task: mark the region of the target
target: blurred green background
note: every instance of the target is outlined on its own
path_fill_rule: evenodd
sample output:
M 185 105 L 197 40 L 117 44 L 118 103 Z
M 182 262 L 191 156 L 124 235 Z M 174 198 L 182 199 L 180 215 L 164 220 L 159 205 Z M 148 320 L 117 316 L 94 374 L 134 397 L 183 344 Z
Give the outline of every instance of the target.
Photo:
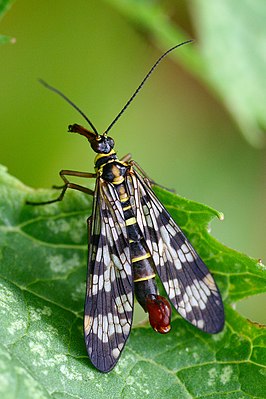
M 211 226 L 213 235 L 227 245 L 256 258 L 266 259 L 265 232 L 266 201 L 265 178 L 265 147 L 260 140 L 244 139 L 252 135 L 252 127 L 244 129 L 245 138 L 240 129 L 242 119 L 235 120 L 223 103 L 222 95 L 203 82 L 208 81 L 208 72 L 200 69 L 208 59 L 203 50 L 208 38 L 204 32 L 204 7 L 201 1 L 135 1 L 135 6 L 140 7 L 146 3 L 154 13 L 145 15 L 123 7 L 133 1 L 100 1 L 26 0 L 15 2 L 1 22 L 1 32 L 16 38 L 15 44 L 6 44 L 0 47 L 1 57 L 0 67 L 1 79 L 0 99 L 2 131 L 0 145 L 0 162 L 8 167 L 10 173 L 32 187 L 49 187 L 60 182 L 57 171 L 64 168 L 92 172 L 94 155 L 84 138 L 67 134 L 67 125 L 73 123 L 86 124 L 70 106 L 57 96 L 42 87 L 36 80 L 41 78 L 60 89 L 82 108 L 100 132 L 106 129 L 131 95 L 155 60 L 168 48 L 185 39 L 195 39 L 192 49 L 182 48 L 177 50 L 177 54 L 164 60 L 125 114 L 113 128 L 111 134 L 116 142 L 116 148 L 120 156 L 131 152 L 133 157 L 154 180 L 167 187 L 175 189 L 180 195 L 212 206 L 225 214 L 224 222 L 214 221 Z M 266 322 L 265 308 L 266 298 L 262 296 L 250 298 L 237 305 L 241 312 L 253 320 Z M 161 10 L 162 24 L 152 24 L 151 16 L 156 17 L 157 8 Z M 194 61 L 201 60 L 198 66 L 188 67 L 190 53 L 194 53 Z M 241 42 L 242 29 L 237 29 L 231 34 Z M 172 26 L 180 33 L 180 40 L 173 41 Z M 234 68 L 231 55 L 224 53 L 225 61 Z M 172 22 L 168 32 L 164 32 L 164 23 L 167 18 Z M 209 39 L 216 40 L 214 48 L 221 49 L 221 42 L 211 35 Z M 259 66 L 265 75 L 265 64 Z M 239 86 L 239 99 L 244 94 Z M 217 31 L 221 32 L 221 27 L 217 23 Z M 221 61 L 218 50 L 217 63 Z M 216 0 L 211 5 L 222 3 Z M 179 56 L 181 63 L 175 62 Z

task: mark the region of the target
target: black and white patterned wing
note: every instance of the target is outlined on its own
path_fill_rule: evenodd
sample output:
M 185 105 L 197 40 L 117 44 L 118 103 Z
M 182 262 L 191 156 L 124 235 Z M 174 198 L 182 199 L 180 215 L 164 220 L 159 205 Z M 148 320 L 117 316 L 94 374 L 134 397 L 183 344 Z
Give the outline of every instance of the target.
M 163 284 L 167 294 L 173 305 L 182 317 L 203 331 L 210 333 L 216 333 L 222 330 L 224 323 L 224 309 L 220 293 L 214 280 L 207 267 L 197 253 L 183 233 L 146 183 L 144 179 L 136 172 L 132 177 L 132 184 L 134 188 L 134 196 L 136 199 L 136 218 L 144 236 L 154 261 L 157 272 Z
M 117 193 L 110 184 L 98 179 L 97 183 L 90 229 L 89 259 L 84 321 L 85 344 L 90 358 L 94 366 L 102 372 L 109 372 L 116 364 L 130 332 L 133 314 L 133 281 L 129 247 L 123 213 Z

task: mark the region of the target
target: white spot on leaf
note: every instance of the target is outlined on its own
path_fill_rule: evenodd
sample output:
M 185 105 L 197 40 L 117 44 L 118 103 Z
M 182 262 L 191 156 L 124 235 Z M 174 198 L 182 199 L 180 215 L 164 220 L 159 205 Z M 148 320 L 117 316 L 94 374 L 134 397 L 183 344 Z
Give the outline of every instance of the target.
M 52 272 L 57 273 L 65 274 L 75 269 L 81 265 L 81 261 L 78 255 L 79 254 L 75 254 L 69 259 L 64 258 L 62 255 L 53 255 L 47 256 L 47 262 Z
M 220 376 L 220 380 L 223 385 L 228 384 L 226 383 L 230 382 L 231 377 L 233 373 L 233 370 L 231 366 L 225 366 L 222 370 L 222 372 Z
M 82 381 L 83 378 L 81 373 L 75 370 L 75 369 L 73 366 L 69 367 L 65 365 L 61 365 L 60 368 L 60 372 L 69 380 Z

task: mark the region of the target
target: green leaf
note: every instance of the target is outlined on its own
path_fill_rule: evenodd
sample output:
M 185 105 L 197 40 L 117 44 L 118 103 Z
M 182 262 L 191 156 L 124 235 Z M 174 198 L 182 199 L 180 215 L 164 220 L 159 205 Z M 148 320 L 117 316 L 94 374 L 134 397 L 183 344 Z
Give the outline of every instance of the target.
M 14 1 L 15 0 L 0 0 L 0 18 L 3 17 L 3 16 L 11 6 Z
M 265 89 L 266 85 L 265 68 L 265 61 L 266 9 L 264 0 L 253 1 L 245 0 L 238 2 L 229 0 L 217 1 L 198 0 L 190 2 L 189 10 L 199 37 L 194 46 L 186 46 L 181 50 L 170 54 L 172 58 L 184 64 L 193 74 L 201 79 L 222 101 L 249 142 L 257 147 L 265 142 L 266 118 L 264 107 L 266 100 Z M 117 9 L 137 26 L 137 28 L 147 32 L 164 51 L 176 43 L 192 38 L 175 21 L 179 19 L 179 14 L 183 12 L 184 4 L 173 2 L 161 2 L 146 0 L 105 0 L 111 5 Z
M 209 79 L 225 103 L 229 111 L 233 116 L 247 139 L 254 145 L 265 143 L 266 120 L 265 110 L 266 94 L 265 59 L 266 9 L 264 0 L 253 1 L 247 0 L 236 2 L 229 0 L 207 2 L 203 0 L 192 1 L 191 11 L 200 37 L 202 53 L 205 59 L 207 67 L 207 72 Z
M 0 45 L 3 44 L 10 43 L 14 44 L 15 43 L 15 39 L 9 36 L 3 35 L 0 34 Z
M 219 286 L 223 294 L 223 299 L 229 303 L 233 303 L 248 296 L 265 292 L 266 286 L 266 276 L 265 269 L 260 260 L 253 259 L 243 254 L 228 248 L 220 243 L 208 233 L 210 221 L 216 216 L 222 220 L 224 215 L 204 205 L 179 197 L 170 194 L 166 191 L 156 187 L 156 192 L 158 196 L 190 240 L 202 258 L 212 271 Z
M 32 190 L 8 174 L 2 166 L 0 170 L 0 376 L 0 394 L 3 399 L 45 398 L 62 399 L 95 397 L 100 398 L 120 397 L 125 398 L 139 397 L 154 398 L 207 398 L 265 398 L 266 352 L 265 328 L 245 320 L 230 307 L 230 303 L 246 296 L 265 290 L 265 270 L 261 264 L 220 244 L 207 233 L 206 229 L 211 219 L 221 217 L 220 213 L 206 206 L 184 199 L 157 187 L 157 194 L 189 237 L 214 274 L 223 294 L 226 304 L 226 326 L 218 336 L 205 334 L 177 316 L 173 322 L 171 332 L 165 336 L 157 334 L 147 325 L 135 327 L 118 364 L 110 374 L 101 374 L 92 367 L 85 351 L 82 328 L 83 306 L 85 289 L 87 249 L 87 233 L 86 220 L 91 211 L 92 198 L 81 193 L 68 192 L 63 202 L 45 206 L 25 206 L 25 199 L 36 201 L 54 198 L 59 194 L 54 190 Z
M 167 14 L 166 7 L 160 2 L 145 0 L 104 0 L 116 8 L 136 25 L 137 28 L 142 30 L 152 36 L 156 44 L 160 47 L 166 50 L 171 46 L 192 38 L 187 36 L 186 32 L 172 21 L 170 16 Z M 188 45 L 183 47 L 181 51 L 175 51 L 168 56 L 184 64 L 186 68 L 195 74 L 201 76 L 200 72 L 203 68 L 203 61 L 195 46 Z
M 1 19 L 11 6 L 14 1 L 15 0 L 0 0 L 0 21 Z M 15 39 L 9 36 L 0 34 L 0 46 L 1 44 L 10 43 L 15 43 Z

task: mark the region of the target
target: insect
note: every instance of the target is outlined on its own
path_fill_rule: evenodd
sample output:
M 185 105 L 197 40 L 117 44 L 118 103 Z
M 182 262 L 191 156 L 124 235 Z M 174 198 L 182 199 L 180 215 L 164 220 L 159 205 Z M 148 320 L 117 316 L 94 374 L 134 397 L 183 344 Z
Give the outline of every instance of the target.
M 87 351 L 93 365 L 102 372 L 109 372 L 116 365 L 130 333 L 133 315 L 134 294 L 142 307 L 149 315 L 150 324 L 155 331 L 164 334 L 170 331 L 171 309 L 169 301 L 159 294 L 155 277 L 158 276 L 172 305 L 182 317 L 199 329 L 209 333 L 217 333 L 222 330 L 224 323 L 224 312 L 222 300 L 216 284 L 208 269 L 188 240 L 155 195 L 152 189 L 153 183 L 135 161 L 128 155 L 119 160 L 114 149 L 114 140 L 107 134 L 134 98 L 150 75 L 162 59 L 171 51 L 189 42 L 187 41 L 171 48 L 158 59 L 124 107 L 103 134 L 99 134 L 95 127 L 82 111 L 57 89 L 42 81 L 46 87 L 60 95 L 69 103 L 86 119 L 92 130 L 88 130 L 77 124 L 69 125 L 69 131 L 85 136 L 96 153 L 95 164 L 95 173 L 61 170 L 60 175 L 64 182 L 59 197 L 49 201 L 36 203 L 28 202 L 33 205 L 42 205 L 62 200 L 68 187 L 94 196 L 92 216 L 88 219 L 89 239 L 88 272 L 84 316 L 84 334 Z M 74 176 L 96 179 L 95 191 L 70 182 L 66 176 Z

